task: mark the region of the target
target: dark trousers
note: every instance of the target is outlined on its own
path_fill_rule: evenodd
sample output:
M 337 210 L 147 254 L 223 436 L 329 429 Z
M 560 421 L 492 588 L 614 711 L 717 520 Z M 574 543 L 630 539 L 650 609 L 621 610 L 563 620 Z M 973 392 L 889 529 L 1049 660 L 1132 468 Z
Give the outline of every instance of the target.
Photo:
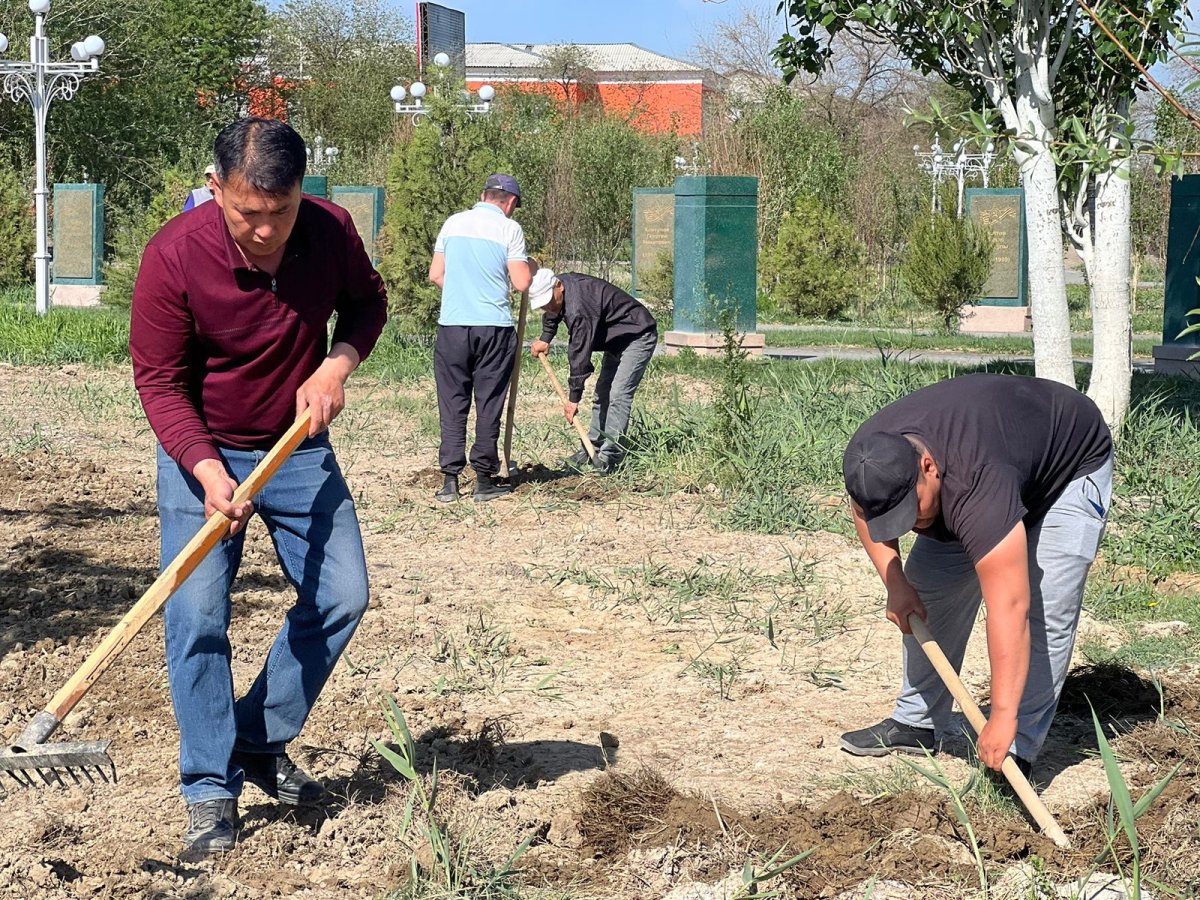
M 515 330 L 511 327 L 489 326 L 438 326 L 434 353 L 434 370 L 439 409 L 441 440 L 439 452 L 439 467 L 445 475 L 459 475 L 466 464 L 466 426 L 473 392 L 476 406 L 476 431 L 470 457 L 471 466 L 477 474 L 495 475 L 500 471 L 497 447 L 501 419 L 516 349 Z

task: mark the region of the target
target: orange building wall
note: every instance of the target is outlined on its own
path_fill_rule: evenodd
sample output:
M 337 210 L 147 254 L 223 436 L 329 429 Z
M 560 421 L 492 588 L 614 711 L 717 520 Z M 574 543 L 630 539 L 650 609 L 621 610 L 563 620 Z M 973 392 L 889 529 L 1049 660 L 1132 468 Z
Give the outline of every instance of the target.
M 638 129 L 650 133 L 665 133 L 673 131 L 683 136 L 698 137 L 703 132 L 705 92 L 701 83 L 683 84 L 659 84 L 602 83 L 594 86 L 585 85 L 583 90 L 608 113 L 626 118 Z M 549 82 L 532 80 L 516 82 L 498 82 L 492 84 L 498 91 L 515 88 L 524 91 L 550 94 L 562 100 L 562 86 Z M 477 80 L 468 80 L 466 88 L 475 92 L 486 82 Z

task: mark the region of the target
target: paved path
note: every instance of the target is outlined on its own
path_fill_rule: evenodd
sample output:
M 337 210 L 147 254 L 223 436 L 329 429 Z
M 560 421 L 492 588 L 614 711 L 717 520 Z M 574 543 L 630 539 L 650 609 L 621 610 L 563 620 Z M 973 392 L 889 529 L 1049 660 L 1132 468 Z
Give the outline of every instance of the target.
M 911 334 L 926 336 L 944 333 L 927 328 L 906 328 L 902 326 L 887 327 L 883 326 L 858 326 L 851 323 L 844 325 L 760 323 L 755 327 L 758 332 L 793 331 L 816 334 L 827 333 L 842 333 L 848 331 L 884 334 L 900 337 Z M 988 338 L 1019 337 L 1032 338 L 1032 332 L 1026 331 L 1016 332 L 974 332 L 962 334 L 968 338 Z M 1161 338 L 1161 332 L 1137 332 L 1133 334 L 1133 339 L 1150 339 L 1157 340 Z M 1092 338 L 1092 331 L 1076 331 L 1071 333 L 1072 338 L 1081 339 Z M 947 340 L 954 340 L 951 335 Z
M 962 351 L 915 350 L 887 351 L 887 361 L 911 364 L 918 363 L 939 363 L 962 366 L 982 365 L 991 362 L 1009 362 L 1033 364 L 1032 355 L 1002 354 Z M 879 350 L 871 348 L 852 348 L 811 346 L 789 347 L 769 347 L 764 348 L 764 355 L 771 360 L 807 362 L 830 358 L 854 361 L 878 362 L 884 357 Z M 1147 357 L 1134 357 L 1134 369 L 1141 372 L 1153 372 L 1153 360 Z M 1078 356 L 1073 359 L 1076 364 L 1090 365 L 1091 357 Z

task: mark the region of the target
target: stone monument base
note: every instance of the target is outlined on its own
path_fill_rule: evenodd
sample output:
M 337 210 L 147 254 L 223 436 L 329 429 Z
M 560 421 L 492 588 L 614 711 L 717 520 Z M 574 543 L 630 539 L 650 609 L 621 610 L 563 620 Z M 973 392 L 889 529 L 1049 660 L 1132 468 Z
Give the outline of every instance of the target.
M 965 334 L 1012 333 L 1031 331 L 1031 323 L 1028 306 L 996 306 L 976 305 L 966 308 L 960 318 L 959 330 Z
M 1200 346 L 1175 344 L 1156 345 L 1152 350 L 1154 361 L 1154 370 L 1156 374 L 1181 375 L 1193 378 L 1200 378 L 1200 359 L 1192 360 L 1188 358 L 1200 352 Z
M 664 336 L 664 347 L 667 355 L 677 355 L 683 348 L 689 348 L 700 356 L 719 356 L 723 352 L 725 340 L 724 335 L 718 332 L 694 332 L 667 331 Z M 750 357 L 762 357 L 765 345 L 765 336 L 759 333 L 738 333 L 742 348 Z
M 99 306 L 101 302 L 101 296 L 105 289 L 104 285 L 82 285 L 52 284 L 50 288 L 50 306 L 69 307 L 78 308 Z

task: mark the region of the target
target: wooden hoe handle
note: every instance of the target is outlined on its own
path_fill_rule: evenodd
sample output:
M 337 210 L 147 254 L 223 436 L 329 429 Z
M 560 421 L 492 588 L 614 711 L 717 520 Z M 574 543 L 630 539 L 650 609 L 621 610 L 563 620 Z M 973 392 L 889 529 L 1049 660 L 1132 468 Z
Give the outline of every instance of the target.
M 511 477 L 512 462 L 511 457 L 512 443 L 524 339 L 529 301 L 528 291 L 522 291 L 519 315 L 517 324 L 516 343 L 506 406 L 506 418 L 503 445 L 503 464 L 506 470 L 505 474 Z
M 79 669 L 51 700 L 44 710 L 60 722 L 95 683 L 113 661 L 226 534 L 232 521 L 217 511 L 164 570 L 145 593 L 108 634 Z M 252 500 L 299 444 L 307 437 L 311 418 L 311 410 L 305 410 L 297 420 L 246 479 L 235 490 L 232 502 L 238 504 Z
M 567 397 L 549 362 L 546 353 L 538 357 L 542 364 L 552 385 L 564 406 L 569 402 Z M 596 449 L 590 439 L 587 431 L 576 416 L 572 423 L 582 442 L 592 462 L 596 461 Z
M 914 613 L 909 616 L 908 623 L 915 637 L 977 734 L 982 731 L 987 721 L 923 620 Z M 1004 758 L 1001 770 L 1017 795 L 1043 832 L 1059 847 L 1070 847 L 1070 842 L 1053 816 L 1045 806 L 1010 754 Z

